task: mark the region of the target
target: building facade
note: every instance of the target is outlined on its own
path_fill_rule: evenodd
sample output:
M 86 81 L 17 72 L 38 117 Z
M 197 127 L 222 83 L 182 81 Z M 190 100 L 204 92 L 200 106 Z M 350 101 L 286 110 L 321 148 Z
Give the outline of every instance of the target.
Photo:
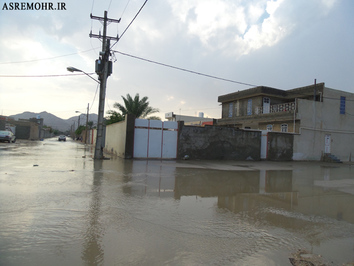
M 39 140 L 45 138 L 53 137 L 53 134 L 48 131 L 50 130 L 43 127 L 43 118 L 20 119 L 15 119 L 10 117 L 4 116 L 0 116 L 0 130 L 7 130 L 12 131 L 15 135 L 17 139 Z
M 354 154 L 354 94 L 348 92 L 326 88 L 324 82 L 290 90 L 283 90 L 261 86 L 242 91 L 220 96 L 219 95 L 218 100 L 222 105 L 222 117 L 217 122 L 218 125 L 228 126 L 243 129 L 254 129 L 287 133 L 294 133 L 294 147 L 293 160 L 320 160 L 326 154 L 333 154 L 343 161 L 351 161 Z

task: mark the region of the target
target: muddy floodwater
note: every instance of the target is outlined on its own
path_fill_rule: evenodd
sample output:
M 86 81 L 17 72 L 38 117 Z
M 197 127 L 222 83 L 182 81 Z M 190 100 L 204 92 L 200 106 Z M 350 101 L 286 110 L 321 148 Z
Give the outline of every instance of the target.
M 0 265 L 206 265 L 290 265 L 289 257 L 300 249 L 315 255 L 327 265 L 341 265 L 354 262 L 354 165 L 300 162 L 208 161 L 167 161 L 127 160 L 116 158 L 100 161 L 92 161 L 92 148 L 70 140 L 59 142 L 56 138 L 39 142 L 19 141 L 14 144 L 0 143 Z

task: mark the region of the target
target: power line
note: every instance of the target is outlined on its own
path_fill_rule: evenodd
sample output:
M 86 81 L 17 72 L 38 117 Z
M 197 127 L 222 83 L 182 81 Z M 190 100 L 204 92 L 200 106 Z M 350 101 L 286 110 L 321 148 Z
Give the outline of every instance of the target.
M 112 52 L 116 52 L 122 55 L 123 55 L 137 59 L 151 63 L 175 69 L 182 71 L 188 72 L 190 73 L 208 77 L 224 81 L 229 82 L 235 83 L 248 86 L 256 87 L 257 85 L 241 82 L 223 78 L 218 77 L 190 70 L 173 66 L 158 62 L 143 58 L 132 55 L 118 51 L 114 51 Z
M 63 55 L 53 57 L 37 59 L 22 61 L 6 62 L 0 62 L 0 65 L 9 64 L 27 63 L 32 62 L 42 61 L 46 60 L 50 60 L 63 57 L 75 55 L 82 53 L 85 53 L 93 50 L 96 48 L 93 48 L 88 50 L 82 51 L 81 51 L 74 53 Z
M 41 77 L 39 78 L 46 77 L 57 77 L 68 76 L 72 76 L 87 75 L 83 73 L 78 73 L 76 74 L 60 74 L 42 75 L 0 75 L 0 78 L 36 78 Z M 96 73 L 87 73 L 88 75 L 92 75 Z
M 92 13 L 94 5 L 94 0 L 92 2 L 91 13 Z
M 129 5 L 130 1 L 131 0 L 128 0 L 126 5 L 121 15 L 121 19 L 122 18 L 126 10 L 128 5 Z
M 92 108 L 96 97 L 99 86 L 99 84 L 97 84 L 96 91 L 92 102 L 90 106 L 90 110 L 89 110 L 90 112 Z
M 134 21 L 141 11 L 147 2 L 149 0 L 145 0 L 145 1 L 137 13 L 127 27 L 123 32 L 123 34 L 122 32 L 120 39 L 128 29 L 130 26 Z
M 126 29 L 123 32 L 119 38 L 111 47 L 112 48 L 122 37 L 128 29 L 130 26 L 134 21 L 141 11 L 147 2 L 149 0 L 145 0 L 145 1 L 137 13 L 132 20 L 128 25 Z
M 107 11 L 109 11 L 111 6 L 112 0 L 110 0 L 109 5 Z

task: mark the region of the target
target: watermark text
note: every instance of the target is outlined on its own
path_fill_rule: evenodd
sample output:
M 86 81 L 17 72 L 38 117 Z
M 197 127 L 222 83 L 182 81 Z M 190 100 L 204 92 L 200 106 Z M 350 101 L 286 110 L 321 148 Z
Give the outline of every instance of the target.
M 66 10 L 66 3 L 64 2 L 55 2 L 57 3 L 51 2 L 10 2 L 6 3 L 6 1 L 2 6 L 2 10 Z

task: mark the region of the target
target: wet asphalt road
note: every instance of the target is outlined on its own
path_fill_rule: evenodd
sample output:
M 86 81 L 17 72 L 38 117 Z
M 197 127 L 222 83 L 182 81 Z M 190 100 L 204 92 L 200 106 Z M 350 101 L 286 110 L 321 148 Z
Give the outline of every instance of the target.
M 0 265 L 290 265 L 289 257 L 300 248 L 321 256 L 320 259 L 330 265 L 340 265 L 354 261 L 354 166 L 313 163 L 303 163 L 187 161 L 155 161 L 114 159 L 102 161 L 92 161 L 92 148 L 73 141 L 59 142 L 56 138 L 38 142 L 20 141 L 14 144 L 0 143 Z

